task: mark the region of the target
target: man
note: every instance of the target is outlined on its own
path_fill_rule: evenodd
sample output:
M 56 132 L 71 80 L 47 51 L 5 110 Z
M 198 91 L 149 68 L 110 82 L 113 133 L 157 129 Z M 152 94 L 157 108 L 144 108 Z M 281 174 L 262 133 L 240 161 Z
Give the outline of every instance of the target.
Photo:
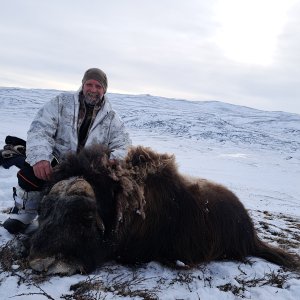
M 18 185 L 14 192 L 15 205 L 19 207 L 18 214 L 13 214 L 4 222 L 3 226 L 11 233 L 17 233 L 26 229 L 37 215 L 37 209 L 41 196 L 41 192 L 44 182 L 50 179 L 52 171 L 52 166 L 56 164 L 65 153 L 69 151 L 79 152 L 84 147 L 96 143 L 100 143 L 106 145 L 111 151 L 111 159 L 120 159 L 124 158 L 131 143 L 129 136 L 120 118 L 112 108 L 110 103 L 105 95 L 107 90 L 107 78 L 105 73 L 101 70 L 97 68 L 91 68 L 86 71 L 83 77 L 81 88 L 75 93 L 62 93 L 47 103 L 39 110 L 28 131 L 26 149 L 26 160 L 25 167 L 21 168 L 18 174 Z

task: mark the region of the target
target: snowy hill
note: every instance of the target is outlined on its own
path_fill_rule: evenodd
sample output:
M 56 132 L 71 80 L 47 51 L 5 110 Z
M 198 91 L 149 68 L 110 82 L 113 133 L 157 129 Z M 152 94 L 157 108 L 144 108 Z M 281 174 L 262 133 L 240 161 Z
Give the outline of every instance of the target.
M 295 153 L 300 147 L 300 115 L 283 112 L 268 112 L 240 106 L 233 105 L 215 101 L 197 102 L 170 99 L 145 95 L 130 95 L 108 94 L 110 99 L 128 126 L 132 131 L 143 130 L 153 133 L 198 140 L 206 140 L 219 143 L 230 143 L 243 147 L 251 147 L 255 146 L 259 148 L 279 150 L 284 151 L 288 154 Z M 42 104 L 60 92 L 55 90 L 33 90 L 10 88 L 1 88 L 0 93 L 0 108 L 8 112 L 15 110 L 28 116 L 28 112 L 33 115 Z
M 300 115 L 283 112 L 270 112 L 213 101 L 205 102 L 195 102 L 143 95 L 108 94 L 113 106 L 123 118 L 130 132 L 134 145 L 141 144 L 162 152 L 174 153 L 181 171 L 190 175 L 207 178 L 225 185 L 236 193 L 249 211 L 262 238 L 275 245 L 280 245 L 300 254 L 300 189 L 299 185 L 300 171 Z M 128 268 L 111 262 L 90 276 L 76 275 L 68 278 L 50 277 L 43 280 L 29 270 L 24 271 L 16 264 L 12 270 L 3 271 L 0 276 L 0 300 L 22 294 L 22 299 L 80 299 L 84 296 L 90 299 L 236 299 L 245 297 L 247 299 L 300 299 L 300 275 L 284 271 L 277 266 L 257 258 L 251 258 L 252 264 L 243 264 L 235 262 L 213 262 L 191 270 L 171 270 L 154 262 L 135 268 Z M 32 89 L 0 88 L 0 149 L 4 143 L 5 136 L 9 134 L 25 138 L 30 122 L 41 105 L 57 95 L 61 91 Z M 0 210 L 12 206 L 11 189 L 16 183 L 16 167 L 6 171 L 0 167 Z M 5 243 L 12 240 L 12 236 L 0 226 L 0 244 L 3 250 Z M 3 222 L 8 216 L 4 213 L 0 213 L 0 221 Z M 91 286 L 90 290 L 79 290 L 85 284 Z M 70 286 L 79 283 L 70 291 Z

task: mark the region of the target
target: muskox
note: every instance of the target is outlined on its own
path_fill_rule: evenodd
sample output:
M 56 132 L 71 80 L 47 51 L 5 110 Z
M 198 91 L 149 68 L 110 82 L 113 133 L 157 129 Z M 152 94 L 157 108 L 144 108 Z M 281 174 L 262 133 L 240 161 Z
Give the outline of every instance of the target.
M 37 271 L 47 271 L 51 273 L 71 274 L 75 272 L 91 272 L 105 261 L 114 260 L 127 264 L 131 264 L 155 261 L 175 266 L 175 261 L 180 261 L 189 266 L 214 260 L 232 260 L 245 261 L 248 256 L 256 256 L 289 268 L 299 268 L 298 257 L 266 244 L 258 238 L 251 219 L 244 206 L 234 194 L 223 186 L 203 179 L 190 178 L 179 173 L 173 155 L 160 154 L 141 146 L 132 148 L 124 160 L 117 161 L 109 159 L 109 151 L 100 145 L 96 145 L 77 154 L 71 154 L 58 166 L 54 169 L 52 185 L 41 203 L 39 214 L 39 229 L 32 235 L 29 259 L 30 266 Z

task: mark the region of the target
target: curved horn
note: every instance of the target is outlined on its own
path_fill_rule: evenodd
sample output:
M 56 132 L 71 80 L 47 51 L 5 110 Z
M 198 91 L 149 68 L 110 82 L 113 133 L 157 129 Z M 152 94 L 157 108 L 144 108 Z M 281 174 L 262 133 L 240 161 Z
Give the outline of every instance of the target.
M 59 194 L 60 196 L 64 196 L 77 195 L 81 194 L 95 199 L 95 195 L 94 191 L 92 187 L 87 181 L 80 177 L 71 177 L 71 178 L 57 182 L 52 188 L 49 193 L 50 194 Z

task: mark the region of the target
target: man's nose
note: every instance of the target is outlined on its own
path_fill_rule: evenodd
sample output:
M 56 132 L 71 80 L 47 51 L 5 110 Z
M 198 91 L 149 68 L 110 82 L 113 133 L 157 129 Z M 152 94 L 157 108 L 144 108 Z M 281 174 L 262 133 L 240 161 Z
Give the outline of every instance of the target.
M 96 86 L 93 85 L 91 88 L 92 93 L 93 92 L 96 92 L 97 91 Z

